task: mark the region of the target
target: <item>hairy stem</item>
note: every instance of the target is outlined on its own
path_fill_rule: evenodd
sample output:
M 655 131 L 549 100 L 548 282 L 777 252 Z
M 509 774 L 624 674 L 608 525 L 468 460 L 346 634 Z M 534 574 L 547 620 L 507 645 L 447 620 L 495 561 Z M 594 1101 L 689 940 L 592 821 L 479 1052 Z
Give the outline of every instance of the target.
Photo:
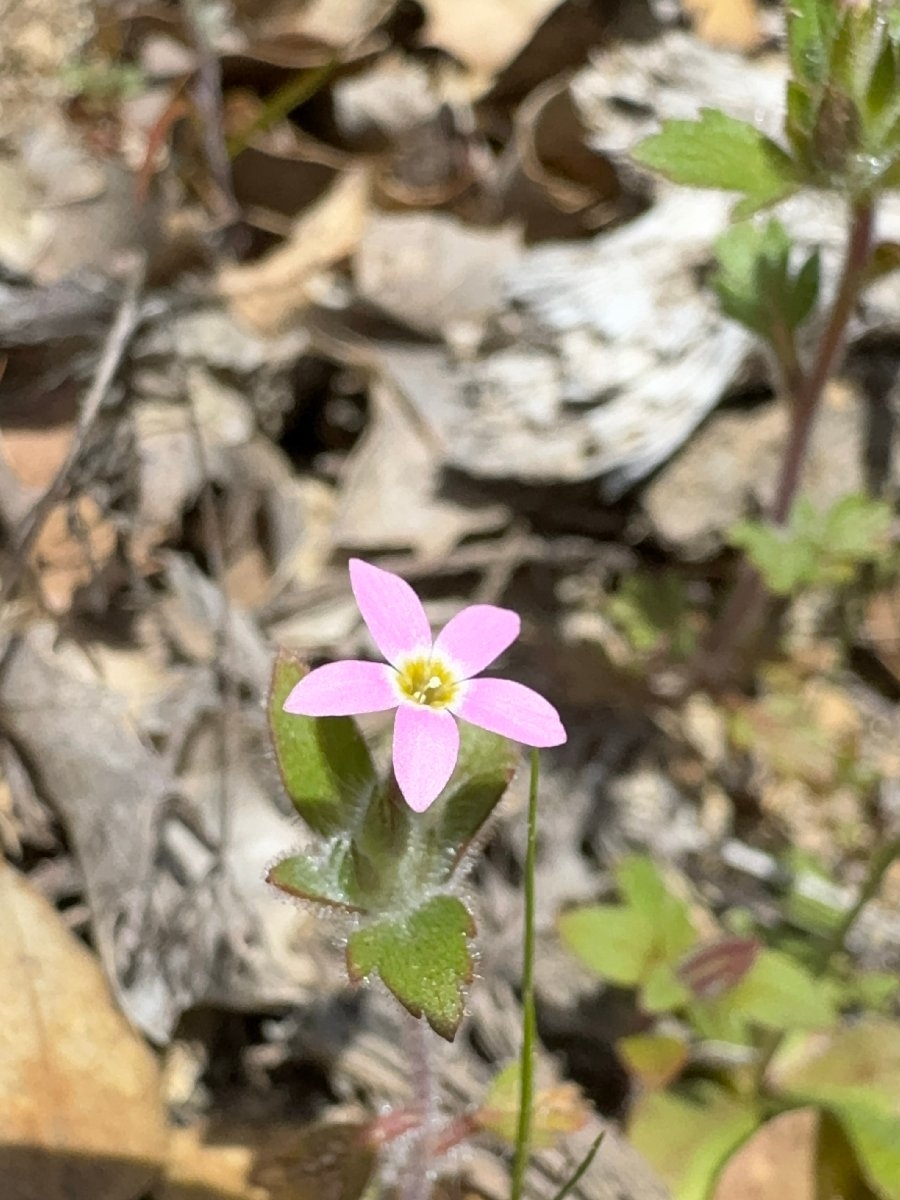
M 848 327 L 863 284 L 872 242 L 874 222 L 874 204 L 869 198 L 855 203 L 851 211 L 851 223 L 838 287 L 823 331 L 808 369 L 804 371 L 799 362 L 792 336 L 786 335 L 776 340 L 775 348 L 778 359 L 781 391 L 791 402 L 791 425 L 769 518 L 777 526 L 787 522 L 800 485 L 815 423 L 825 386 L 838 364 L 845 345 Z M 705 673 L 722 674 L 730 670 L 732 656 L 758 628 L 764 616 L 768 598 L 764 582 L 756 570 L 746 561 L 740 570 L 732 593 L 704 648 Z
M 535 925 L 535 879 L 537 836 L 537 811 L 539 776 L 539 752 L 535 748 L 531 753 L 531 764 L 524 887 L 524 919 L 522 985 L 523 1027 L 520 1066 L 520 1091 L 517 1135 L 512 1177 L 511 1200 L 522 1200 L 524 1178 L 530 1154 L 532 1135 L 534 1080 L 534 1057 L 536 1038 L 536 1019 L 534 991 Z
M 424 1019 L 417 1019 L 404 1011 L 404 1041 L 409 1065 L 413 1112 L 418 1115 L 418 1127 L 413 1135 L 409 1155 L 405 1165 L 400 1191 L 401 1200 L 429 1200 L 433 1189 L 430 1171 L 432 1156 L 432 1139 L 436 1115 L 436 1091 L 431 1059 L 430 1032 Z

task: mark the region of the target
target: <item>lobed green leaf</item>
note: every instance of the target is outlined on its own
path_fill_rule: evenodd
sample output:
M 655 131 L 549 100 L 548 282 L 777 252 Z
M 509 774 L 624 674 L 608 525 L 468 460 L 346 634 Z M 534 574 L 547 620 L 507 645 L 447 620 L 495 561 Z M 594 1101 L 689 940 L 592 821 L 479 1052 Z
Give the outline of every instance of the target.
M 474 921 L 462 901 L 451 895 L 436 895 L 416 909 L 402 915 L 384 918 L 351 933 L 347 948 L 348 973 L 355 983 L 375 972 L 404 1007 L 415 1017 L 424 1017 L 435 1031 L 449 1042 L 453 1040 L 463 1015 L 465 988 L 472 978 L 472 960 L 469 939 L 474 935 Z
M 634 159 L 682 185 L 740 192 L 746 197 L 735 210 L 737 216 L 744 216 L 784 199 L 796 190 L 800 181 L 795 165 L 786 152 L 757 128 L 714 109 L 703 109 L 697 121 L 667 121 L 659 132 L 643 140 L 632 152 Z

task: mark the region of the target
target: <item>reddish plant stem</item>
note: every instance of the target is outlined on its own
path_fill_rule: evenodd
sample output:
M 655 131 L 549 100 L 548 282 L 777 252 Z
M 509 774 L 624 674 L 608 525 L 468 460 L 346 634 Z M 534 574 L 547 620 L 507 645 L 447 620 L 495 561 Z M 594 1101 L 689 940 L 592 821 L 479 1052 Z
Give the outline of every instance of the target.
M 775 525 L 784 525 L 787 521 L 800 485 L 818 410 L 826 384 L 838 364 L 846 342 L 847 331 L 864 279 L 872 242 L 874 222 L 874 206 L 870 198 L 854 203 L 839 285 L 823 332 L 808 370 L 804 371 L 800 365 L 792 335 L 784 330 L 775 345 L 783 393 L 791 400 L 792 419 L 783 461 L 769 517 Z M 733 591 L 704 648 L 700 674 L 717 681 L 731 672 L 733 657 L 761 624 L 768 601 L 768 593 L 760 574 L 746 560 L 739 572 Z

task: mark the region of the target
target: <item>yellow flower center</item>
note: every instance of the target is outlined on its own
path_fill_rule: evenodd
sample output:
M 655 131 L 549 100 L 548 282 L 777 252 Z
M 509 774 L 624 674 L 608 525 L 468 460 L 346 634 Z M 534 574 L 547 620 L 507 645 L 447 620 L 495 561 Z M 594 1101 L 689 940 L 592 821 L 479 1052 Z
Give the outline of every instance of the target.
M 409 660 L 398 669 L 397 683 L 401 692 L 405 698 L 418 704 L 434 708 L 445 708 L 454 700 L 459 689 L 458 683 L 449 669 L 441 662 L 428 657 L 422 657 Z

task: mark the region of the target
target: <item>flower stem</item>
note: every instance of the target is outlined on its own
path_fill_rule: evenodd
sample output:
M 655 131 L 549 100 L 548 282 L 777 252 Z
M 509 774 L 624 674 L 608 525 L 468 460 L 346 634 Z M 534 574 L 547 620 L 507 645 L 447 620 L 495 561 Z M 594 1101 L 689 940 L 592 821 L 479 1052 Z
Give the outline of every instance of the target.
M 510 1200 L 522 1200 L 525 1173 L 531 1149 L 534 1083 L 534 1057 L 536 1038 L 536 1019 L 534 989 L 535 929 L 535 879 L 537 836 L 537 811 L 539 776 L 539 752 L 535 748 L 531 753 L 531 765 L 524 886 L 524 914 L 522 992 L 523 1020 L 522 1045 L 520 1063 L 520 1090 L 518 1124 Z
M 428 1027 L 424 1019 L 414 1017 L 403 1011 L 404 1041 L 409 1064 L 412 1093 L 412 1109 L 418 1116 L 418 1127 L 412 1136 L 409 1156 L 405 1165 L 400 1191 L 401 1200 L 428 1200 L 432 1192 L 430 1169 L 432 1154 L 432 1137 L 436 1114 L 435 1083 L 431 1060 L 431 1046 Z
M 780 527 L 787 523 L 798 491 L 824 389 L 838 363 L 846 342 L 847 330 L 864 281 L 872 243 L 875 211 L 872 199 L 864 198 L 855 202 L 851 210 L 851 221 L 839 283 L 825 327 L 808 370 L 800 366 L 792 336 L 778 338 L 774 347 L 778 361 L 781 391 L 791 402 L 792 419 L 779 477 L 769 514 L 772 523 Z M 733 656 L 758 629 L 766 610 L 768 594 L 760 574 L 746 560 L 740 571 L 732 593 L 703 650 L 706 672 L 721 676 L 730 672 Z

